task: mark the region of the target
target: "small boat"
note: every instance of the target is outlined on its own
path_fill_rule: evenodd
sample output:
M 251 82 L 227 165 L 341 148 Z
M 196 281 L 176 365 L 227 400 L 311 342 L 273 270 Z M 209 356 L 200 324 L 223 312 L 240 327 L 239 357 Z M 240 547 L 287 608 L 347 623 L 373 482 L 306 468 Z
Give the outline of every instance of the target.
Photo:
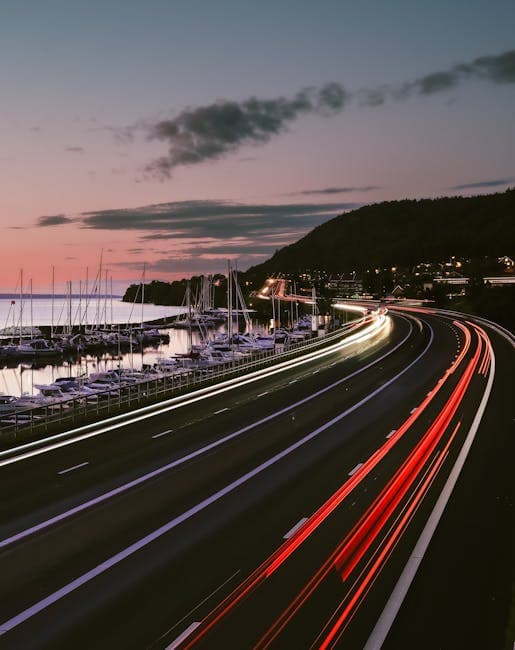
M 34 340 L 16 345 L 8 345 L 3 347 L 4 354 L 9 358 L 56 358 L 62 356 L 63 352 L 62 348 L 51 344 L 45 339 L 34 339 Z

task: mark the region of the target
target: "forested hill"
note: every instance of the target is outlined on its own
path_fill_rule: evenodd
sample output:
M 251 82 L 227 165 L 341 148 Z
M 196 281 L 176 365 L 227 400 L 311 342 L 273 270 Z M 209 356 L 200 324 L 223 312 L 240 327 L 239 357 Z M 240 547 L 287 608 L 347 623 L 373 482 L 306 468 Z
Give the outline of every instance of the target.
M 515 188 L 505 192 L 482 196 L 392 201 L 369 205 L 339 216 L 317 227 L 297 242 L 277 251 L 271 259 L 248 270 L 249 276 L 281 272 L 285 273 L 316 269 L 341 272 L 394 265 L 410 266 L 421 261 L 440 261 L 452 256 L 472 257 L 508 255 L 512 258 L 515 251 Z

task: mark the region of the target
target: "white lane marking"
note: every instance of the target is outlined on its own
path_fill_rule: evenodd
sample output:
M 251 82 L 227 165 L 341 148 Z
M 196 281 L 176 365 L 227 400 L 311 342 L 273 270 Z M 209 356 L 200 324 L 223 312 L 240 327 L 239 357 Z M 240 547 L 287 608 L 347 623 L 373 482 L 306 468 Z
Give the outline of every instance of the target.
M 292 368 L 329 355 L 356 342 L 362 342 L 369 339 L 378 334 L 388 326 L 389 321 L 385 319 L 380 322 L 375 322 L 368 328 L 359 333 L 354 334 L 326 348 L 308 353 L 299 359 L 293 359 L 276 364 L 272 369 L 263 369 L 252 372 L 244 376 L 220 382 L 215 389 L 211 387 L 200 389 L 186 396 L 177 396 L 161 402 L 157 405 L 150 405 L 125 414 L 110 417 L 103 420 L 103 424 L 114 423 L 98 428 L 98 423 L 83 426 L 53 436 L 28 443 L 0 452 L 0 458 L 11 455 L 19 451 L 36 448 L 32 451 L 8 458 L 0 462 L 0 466 L 8 465 L 16 462 L 97 436 L 168 412 L 229 391 L 236 385 L 240 387 L 275 375 Z M 37 448 L 48 443 L 52 443 L 42 448 Z M 392 353 L 398 347 L 394 346 Z
M 362 461 L 361 463 L 360 461 L 348 474 L 348 476 L 353 476 L 363 465 Z
M 316 374 L 320 372 L 320 369 L 317 369 L 313 371 L 312 374 Z
M 182 642 L 189 636 L 190 636 L 195 629 L 200 625 L 200 621 L 193 622 L 181 635 L 180 635 L 169 645 L 166 648 L 166 650 L 174 650 L 179 647 Z
M 58 475 L 63 475 L 76 470 L 83 467 L 87 466 L 89 463 L 89 461 L 82 463 L 62 470 L 58 472 Z
M 294 380 L 289 381 L 289 384 L 292 384 L 297 382 L 299 380 L 295 379 L 292 379 Z
M 266 395 L 269 394 L 269 391 L 265 391 L 257 395 L 257 397 L 261 397 Z
M 225 407 L 223 408 L 218 410 L 214 412 L 214 415 L 220 414 L 224 412 L 229 410 L 229 408 Z
M 232 433 L 146 474 L 74 507 L 49 519 L 17 533 L 0 541 L 0 549 L 9 545 L 78 513 L 120 494 L 191 460 L 225 443 L 302 405 L 331 390 L 342 383 L 363 372 L 396 351 L 410 336 L 412 332 L 412 327 L 410 322 L 410 329 L 406 337 L 391 350 L 374 361 L 308 396 Z M 425 354 L 431 345 L 433 338 L 431 330 L 431 337 L 426 347 L 413 362 L 391 380 L 375 391 L 379 392 L 403 374 Z
M 445 315 L 451 315 L 460 318 L 466 317 L 473 321 L 487 326 L 498 334 L 503 337 L 513 346 L 515 346 L 515 337 L 511 332 L 500 325 L 490 320 L 470 314 L 448 310 L 437 309 L 439 310 L 435 310 L 438 314 Z
M 429 342 L 419 356 L 395 376 L 380 386 L 364 398 L 280 452 L 275 455 L 173 519 L 109 558 L 95 567 L 0 625 L 0 635 L 11 630 L 103 573 L 178 526 L 246 483 L 293 452 L 318 436 L 366 403 L 407 372 L 421 357 L 432 343 L 433 338 L 431 336 Z
M 476 414 L 460 452 L 439 497 L 415 546 L 372 632 L 363 650 L 380 650 L 391 628 L 417 572 L 453 491 L 474 440 L 488 402 L 490 395 L 495 373 L 495 357 L 490 341 L 489 346 L 492 362 L 489 379 Z
M 396 431 L 396 429 L 392 430 L 386 435 L 387 440 L 388 439 L 393 436 L 393 435 Z
M 155 439 L 165 435 L 167 435 L 173 432 L 173 430 L 169 429 L 171 430 L 166 430 L 157 434 L 153 435 L 152 434 L 152 439 Z
M 186 620 L 203 605 L 209 600 L 218 592 L 236 577 L 242 570 L 238 569 L 221 584 L 205 597 L 186 614 L 169 629 L 165 633 L 161 635 L 157 641 L 161 641 L 163 638 L 167 636 L 182 623 Z
M 299 522 L 292 527 L 283 537 L 284 540 L 288 539 L 301 528 L 308 519 L 307 517 L 303 517 L 303 518 L 299 520 Z

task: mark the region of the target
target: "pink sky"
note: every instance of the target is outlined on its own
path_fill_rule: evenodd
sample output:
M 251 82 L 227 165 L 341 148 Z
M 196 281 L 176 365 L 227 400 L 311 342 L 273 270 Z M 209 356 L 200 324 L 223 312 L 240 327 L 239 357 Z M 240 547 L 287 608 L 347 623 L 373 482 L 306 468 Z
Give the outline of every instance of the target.
M 266 259 L 278 248 L 299 238 L 315 225 L 354 205 L 384 200 L 502 190 L 515 183 L 514 75 L 513 3 L 498 0 L 486 11 L 470 6 L 466 16 L 448 3 L 390 3 L 389 16 L 355 2 L 350 13 L 344 3 L 324 2 L 324 10 L 300 0 L 294 14 L 278 4 L 267 1 L 244 8 L 224 1 L 176 10 L 174 3 L 152 2 L 152 9 L 132 5 L 121 23 L 117 3 L 72 4 L 58 8 L 30 0 L 0 14 L 0 38 L 8 55 L 0 61 L 1 106 L 0 111 L 0 274 L 0 292 L 13 291 L 21 269 L 39 291 L 49 291 L 53 265 L 60 285 L 95 274 L 101 252 L 118 290 L 139 279 L 144 262 L 150 279 L 172 279 L 202 272 L 224 271 L 226 258 L 238 259 L 242 269 Z M 156 218 L 161 208 L 143 209 L 165 203 L 171 205 L 166 222 Z M 170 166 L 170 176 L 158 178 L 155 172 L 159 160 Z M 61 224 L 41 226 L 43 217 L 64 217 Z M 130 228 L 119 227 L 125 213 L 105 211 L 129 210 Z M 100 212 L 93 224 L 87 212 Z

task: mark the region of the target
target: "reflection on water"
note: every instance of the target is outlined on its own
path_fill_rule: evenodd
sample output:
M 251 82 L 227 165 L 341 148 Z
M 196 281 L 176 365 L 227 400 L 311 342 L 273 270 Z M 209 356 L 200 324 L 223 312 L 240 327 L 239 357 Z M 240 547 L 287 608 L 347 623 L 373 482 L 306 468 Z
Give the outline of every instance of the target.
M 138 304 L 123 302 L 119 299 L 108 300 L 100 302 L 94 299 L 88 300 L 75 297 L 70 301 L 62 297 L 48 298 L 35 297 L 31 300 L 25 295 L 22 303 L 14 294 L 12 299 L 0 298 L 0 330 L 6 327 L 35 326 L 49 326 L 53 324 L 58 332 L 70 325 L 114 323 L 112 324 L 135 323 L 171 317 L 185 311 L 182 307 L 147 304 L 142 307 Z
M 188 332 L 184 330 L 165 329 L 160 331 L 170 334 L 170 342 L 166 344 L 162 343 L 154 347 L 149 347 L 142 351 L 125 351 L 119 356 L 110 352 L 105 352 L 101 357 L 88 356 L 81 359 L 75 358 L 61 359 L 52 366 L 50 360 L 27 361 L 20 364 L 15 361 L 9 362 L 11 367 L 7 366 L 2 367 L 0 371 L 0 393 L 19 396 L 24 393 L 33 394 L 38 392 L 36 385 L 53 383 L 57 377 L 79 376 L 119 367 L 135 369 L 141 369 L 144 364 L 154 364 L 160 359 L 176 353 L 186 353 L 188 349 Z M 192 336 L 193 343 L 201 343 L 200 335 L 193 331 Z

